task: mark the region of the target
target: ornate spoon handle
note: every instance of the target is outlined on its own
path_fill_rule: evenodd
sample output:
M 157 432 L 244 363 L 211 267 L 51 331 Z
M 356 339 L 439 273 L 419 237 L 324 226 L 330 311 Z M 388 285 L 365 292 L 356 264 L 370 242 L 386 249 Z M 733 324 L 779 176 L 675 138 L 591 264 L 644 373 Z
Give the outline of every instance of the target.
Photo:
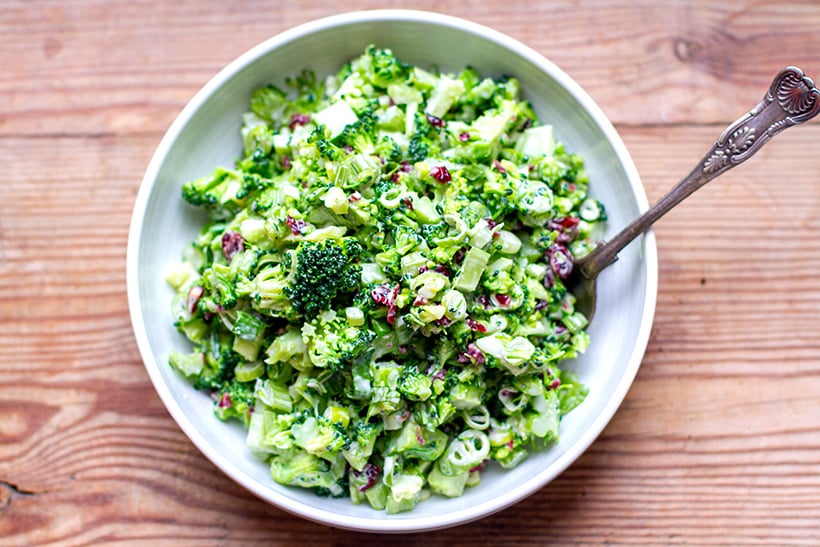
M 577 263 L 576 268 L 584 279 L 594 279 L 599 272 L 615 261 L 619 252 L 638 235 L 644 232 L 657 220 L 683 200 L 708 182 L 754 155 L 766 142 L 785 129 L 813 118 L 820 110 L 820 93 L 810 78 L 806 77 L 801 69 L 788 66 L 775 77 L 765 97 L 754 109 L 727 127 L 696 167 L 663 198 L 609 241 L 601 245 Z

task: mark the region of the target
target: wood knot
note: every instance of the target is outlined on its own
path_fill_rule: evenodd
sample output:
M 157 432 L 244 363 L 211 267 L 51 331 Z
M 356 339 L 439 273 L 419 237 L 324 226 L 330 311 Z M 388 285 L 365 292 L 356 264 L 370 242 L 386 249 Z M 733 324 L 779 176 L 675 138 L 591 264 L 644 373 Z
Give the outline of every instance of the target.
M 680 37 L 673 42 L 673 51 L 676 58 L 682 62 L 687 63 L 693 61 L 702 48 L 700 43 Z

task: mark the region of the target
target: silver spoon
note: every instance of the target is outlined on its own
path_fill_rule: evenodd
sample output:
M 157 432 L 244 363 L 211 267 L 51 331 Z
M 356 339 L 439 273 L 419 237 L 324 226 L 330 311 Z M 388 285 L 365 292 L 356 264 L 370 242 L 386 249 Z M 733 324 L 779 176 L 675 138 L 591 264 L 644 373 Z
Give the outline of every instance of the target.
M 591 253 L 576 261 L 572 271 L 565 284 L 578 298 L 576 308 L 591 319 L 594 312 L 596 296 L 596 279 L 599 273 L 617 260 L 618 253 L 635 238 L 646 231 L 662 216 L 702 186 L 754 155 L 764 144 L 781 131 L 809 120 L 820 112 L 820 93 L 811 79 L 805 76 L 802 70 L 796 67 L 787 67 L 775 77 L 765 97 L 754 109 L 727 127 L 696 167 L 658 202 L 611 239 L 595 248 Z

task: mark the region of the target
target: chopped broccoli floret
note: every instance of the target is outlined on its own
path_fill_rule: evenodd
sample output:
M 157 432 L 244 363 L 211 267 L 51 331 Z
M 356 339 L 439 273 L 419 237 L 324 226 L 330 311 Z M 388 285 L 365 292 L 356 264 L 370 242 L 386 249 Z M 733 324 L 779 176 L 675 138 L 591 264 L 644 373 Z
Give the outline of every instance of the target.
M 330 309 L 332 301 L 339 295 L 351 293 L 358 289 L 361 277 L 361 266 L 358 262 L 361 246 L 355 239 L 343 239 L 340 243 L 333 240 L 327 240 L 320 242 L 302 242 L 297 249 L 295 275 L 292 284 L 284 290 L 295 310 L 307 318 L 313 318 L 321 311 Z

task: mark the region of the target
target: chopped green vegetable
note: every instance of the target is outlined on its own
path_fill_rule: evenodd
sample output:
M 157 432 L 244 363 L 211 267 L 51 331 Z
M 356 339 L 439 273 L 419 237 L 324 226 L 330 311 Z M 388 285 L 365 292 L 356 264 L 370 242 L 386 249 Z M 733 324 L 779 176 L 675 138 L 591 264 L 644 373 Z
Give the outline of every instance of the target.
M 550 126 L 541 124 L 513 78 L 483 78 L 471 68 L 449 75 L 402 63 L 391 51 L 370 46 L 335 75 L 323 80 L 306 71 L 288 81 L 289 91 L 267 85 L 252 94 L 241 132 L 243 155 L 234 164 L 182 185 L 183 200 L 206 211 L 210 219 L 167 279 L 177 293 L 172 303 L 177 328 L 193 345 L 191 353 L 170 353 L 169 365 L 214 399 L 214 412 L 221 420 L 238 420 L 247 427 L 247 449 L 266 462 L 276 483 L 314 489 L 319 495 L 344 496 L 390 513 L 410 510 L 432 494 L 455 498 L 479 483 L 483 466 L 514 467 L 532 451 L 558 442 L 561 418 L 584 401 L 588 389 L 559 363 L 576 356 L 588 346 L 587 319 L 577 311 L 564 283 L 576 258 L 594 248 L 596 228 L 607 218 L 603 205 L 587 194 L 589 182 L 581 157 L 567 151 Z

